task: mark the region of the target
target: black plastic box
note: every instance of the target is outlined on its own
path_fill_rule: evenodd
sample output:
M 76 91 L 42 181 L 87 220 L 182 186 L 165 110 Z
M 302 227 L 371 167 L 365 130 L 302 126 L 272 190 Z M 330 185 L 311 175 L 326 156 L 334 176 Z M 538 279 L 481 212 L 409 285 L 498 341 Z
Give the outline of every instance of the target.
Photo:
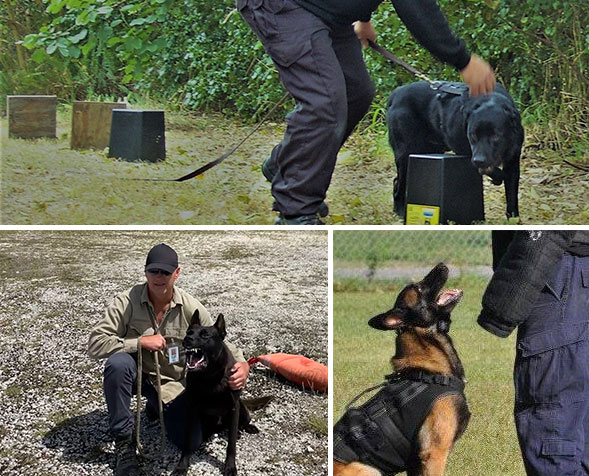
M 110 135 L 109 150 L 108 156 L 132 160 L 145 160 L 155 162 L 165 159 L 165 136 L 164 111 L 153 111 L 118 109 L 113 109 Z
M 411 154 L 408 161 L 406 195 L 405 224 L 413 225 L 436 224 L 446 224 L 450 221 L 456 224 L 465 225 L 484 220 L 484 205 L 482 177 L 471 163 L 471 158 L 466 156 L 431 154 Z

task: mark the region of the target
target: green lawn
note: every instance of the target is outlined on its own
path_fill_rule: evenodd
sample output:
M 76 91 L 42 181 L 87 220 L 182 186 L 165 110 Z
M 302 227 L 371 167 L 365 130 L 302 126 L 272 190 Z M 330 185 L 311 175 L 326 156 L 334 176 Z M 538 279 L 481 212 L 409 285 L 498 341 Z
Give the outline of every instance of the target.
M 524 471 L 520 456 L 512 414 L 513 402 L 512 368 L 514 356 L 515 338 L 502 339 L 492 336 L 477 325 L 476 320 L 480 307 L 480 301 L 487 281 L 482 277 L 465 276 L 458 281 L 450 281 L 447 287 L 458 287 L 464 290 L 464 298 L 453 314 L 451 335 L 465 368 L 468 381 L 466 392 L 472 416 L 468 429 L 451 454 L 446 474 L 464 476 L 521 476 Z M 391 307 L 398 292 L 405 283 L 382 283 L 370 292 L 349 291 L 334 293 L 334 353 L 333 357 L 334 423 L 340 417 L 346 405 L 363 389 L 381 382 L 384 375 L 390 372 L 390 359 L 394 352 L 394 333 L 375 331 L 366 324 L 370 317 Z

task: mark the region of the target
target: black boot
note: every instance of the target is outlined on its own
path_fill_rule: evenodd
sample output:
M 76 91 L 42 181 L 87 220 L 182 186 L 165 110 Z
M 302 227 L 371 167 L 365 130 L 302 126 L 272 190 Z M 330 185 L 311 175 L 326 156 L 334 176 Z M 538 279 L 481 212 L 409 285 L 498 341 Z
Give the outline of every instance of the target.
M 271 184 L 274 177 L 278 171 L 278 166 L 275 159 L 271 155 L 266 159 L 265 159 L 261 166 L 261 169 L 264 176 Z M 326 203 L 322 201 L 317 211 L 320 217 L 326 217 L 329 213 L 329 209 Z
M 131 435 L 119 435 L 115 441 L 115 449 L 116 461 L 115 476 L 139 476 L 140 474 L 136 453 L 136 447 Z

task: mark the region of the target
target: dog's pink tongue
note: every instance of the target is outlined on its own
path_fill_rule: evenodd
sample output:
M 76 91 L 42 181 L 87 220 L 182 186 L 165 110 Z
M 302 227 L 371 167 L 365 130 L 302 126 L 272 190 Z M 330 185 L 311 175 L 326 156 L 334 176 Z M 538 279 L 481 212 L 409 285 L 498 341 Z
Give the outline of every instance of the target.
M 442 292 L 438 298 L 437 303 L 439 305 L 445 305 L 451 302 L 456 300 L 460 300 L 462 296 L 462 291 L 458 289 L 449 289 L 451 290 L 446 290 Z

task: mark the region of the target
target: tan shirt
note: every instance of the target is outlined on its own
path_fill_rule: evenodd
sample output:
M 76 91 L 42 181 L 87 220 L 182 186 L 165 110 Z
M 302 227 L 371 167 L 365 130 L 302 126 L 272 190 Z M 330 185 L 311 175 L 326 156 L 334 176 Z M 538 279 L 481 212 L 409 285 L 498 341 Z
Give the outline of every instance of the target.
M 147 282 L 116 296 L 113 302 L 107 307 L 105 316 L 91 332 L 88 343 L 88 355 L 94 359 L 106 358 L 117 352 L 137 353 L 137 337 L 154 335 L 157 328 L 154 308 L 148 297 Z M 209 313 L 200 302 L 178 287 L 174 286 L 173 298 L 159 326 L 159 333 L 166 339 L 167 348 L 177 345 L 180 350 L 194 311 L 199 310 L 201 325 L 210 326 L 214 324 Z M 170 364 L 167 350 L 159 352 L 159 360 L 162 383 L 162 399 L 166 404 L 182 393 L 185 387 L 185 380 L 181 379 L 185 361 L 183 357 L 176 364 Z M 143 371 L 155 385 L 155 361 L 153 352 L 142 349 Z M 233 345 L 226 342 L 236 361 L 245 361 L 243 353 Z

